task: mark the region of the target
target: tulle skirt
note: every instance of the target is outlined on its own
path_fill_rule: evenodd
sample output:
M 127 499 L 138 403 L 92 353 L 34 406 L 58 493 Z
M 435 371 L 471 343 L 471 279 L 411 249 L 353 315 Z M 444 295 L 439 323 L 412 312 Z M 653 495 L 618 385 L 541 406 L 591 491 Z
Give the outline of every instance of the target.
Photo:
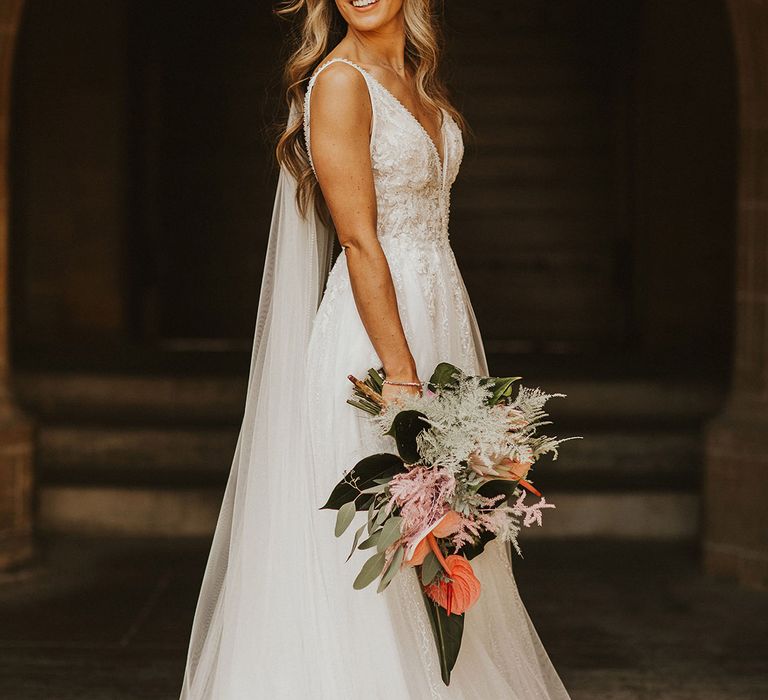
M 567 694 L 540 641 L 519 596 L 505 546 L 493 543 L 472 563 L 483 589 L 478 603 L 467 613 L 462 649 L 448 688 L 442 682 L 431 630 L 414 569 L 403 571 L 383 593 L 377 595 L 375 583 L 362 591 L 353 590 L 353 581 L 367 556 L 357 551 L 348 562 L 352 541 L 352 527 L 339 540 L 334 537 L 335 512 L 318 510 L 342 475 L 362 457 L 380 451 L 395 451 L 391 439 L 376 435 L 365 414 L 346 403 L 352 389 L 346 375 L 364 376 L 369 368 L 381 365 L 361 322 L 350 287 L 344 254 L 334 264 L 313 326 L 305 366 L 305 385 L 301 394 L 263 402 L 286 415 L 270 418 L 275 425 L 294 424 L 288 433 L 269 436 L 268 454 L 279 455 L 274 464 L 261 465 L 259 481 L 249 485 L 242 504 L 247 514 L 232 541 L 242 543 L 241 551 L 230 552 L 225 593 L 213 614 L 221 638 L 206 643 L 204 665 L 212 670 L 209 678 L 186 697 L 243 700 L 256 698 L 421 700 L 427 698 L 466 700 L 564 700 Z M 421 377 L 426 379 L 439 361 L 448 361 L 472 373 L 487 373 L 485 359 L 473 312 L 449 245 L 386 241 L 382 242 L 391 269 L 404 329 Z M 353 527 L 361 525 L 364 515 L 359 513 Z M 265 502 L 272 504 L 266 513 L 259 510 Z
M 347 563 L 354 527 L 365 521 L 363 513 L 341 539 L 333 538 L 335 512 L 313 511 L 315 562 L 322 572 L 322 589 L 317 591 L 317 605 L 321 606 L 329 627 L 334 670 L 323 660 L 325 686 L 318 697 L 411 699 L 434 698 L 475 699 L 560 700 L 568 697 L 533 627 L 517 591 L 506 547 L 496 542 L 472 562 L 483 588 L 479 602 L 467 613 L 462 648 L 449 688 L 443 684 L 430 625 L 414 569 L 401 572 L 383 593 L 377 594 L 375 584 L 362 591 L 352 590 L 353 581 L 367 555 L 357 551 Z M 323 504 L 344 471 L 363 457 L 378 451 L 395 451 L 393 439 L 376 436 L 366 414 L 345 403 L 351 392 L 348 373 L 363 378 L 369 367 L 381 366 L 361 322 L 350 288 L 344 256 L 335 265 L 313 329 L 307 366 L 312 464 L 310 483 L 315 505 Z M 426 380 L 439 362 L 448 361 L 470 373 L 488 372 L 472 309 L 451 249 L 447 245 L 429 244 L 412 245 L 407 241 L 383 241 L 391 269 L 404 329 L 421 378 Z

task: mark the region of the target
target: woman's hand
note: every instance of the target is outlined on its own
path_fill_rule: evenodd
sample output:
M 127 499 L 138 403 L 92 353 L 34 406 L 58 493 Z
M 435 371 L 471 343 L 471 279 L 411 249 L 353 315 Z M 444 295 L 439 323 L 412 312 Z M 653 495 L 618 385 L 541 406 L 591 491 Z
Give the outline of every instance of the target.
M 387 403 L 397 402 L 400 397 L 408 395 L 417 396 L 422 396 L 422 387 L 415 369 L 411 371 L 402 373 L 387 374 L 382 390 L 382 396 Z M 418 386 L 412 386 L 409 384 L 415 384 L 418 383 Z M 397 382 L 391 384 L 386 381 Z

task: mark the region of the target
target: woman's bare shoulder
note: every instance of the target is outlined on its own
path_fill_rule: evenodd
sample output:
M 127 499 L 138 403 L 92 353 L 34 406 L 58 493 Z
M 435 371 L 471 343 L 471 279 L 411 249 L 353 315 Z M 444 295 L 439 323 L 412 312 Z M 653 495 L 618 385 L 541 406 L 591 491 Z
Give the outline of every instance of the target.
M 315 71 L 313 78 L 314 84 L 311 95 L 312 110 L 336 117 L 343 117 L 345 122 L 349 119 L 371 114 L 371 107 L 366 80 L 359 70 L 342 60 L 337 60 L 327 65 L 329 58 Z
M 350 92 L 364 94 L 367 90 L 366 81 L 361 72 L 342 57 L 328 56 L 316 69 L 312 77 L 316 90 L 319 86 L 323 86 L 323 91 L 338 97 Z

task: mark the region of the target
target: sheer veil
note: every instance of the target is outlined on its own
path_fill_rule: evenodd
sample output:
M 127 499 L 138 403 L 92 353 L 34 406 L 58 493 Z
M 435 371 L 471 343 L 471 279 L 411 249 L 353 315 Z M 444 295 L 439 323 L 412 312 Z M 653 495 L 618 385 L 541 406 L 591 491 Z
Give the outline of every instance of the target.
M 279 550 L 276 531 L 286 519 L 285 492 L 300 455 L 290 454 L 285 441 L 302 430 L 299 407 L 304 378 L 305 360 L 313 319 L 321 298 L 329 270 L 333 245 L 333 230 L 322 223 L 312 207 L 306 216 L 301 214 L 296 203 L 296 179 L 281 166 L 276 191 L 252 349 L 244 415 L 194 617 L 181 696 L 182 700 L 200 700 L 220 691 L 237 644 L 244 582 L 252 589 L 247 597 L 252 601 L 259 593 L 257 581 L 269 575 L 264 571 L 259 577 L 257 549 Z

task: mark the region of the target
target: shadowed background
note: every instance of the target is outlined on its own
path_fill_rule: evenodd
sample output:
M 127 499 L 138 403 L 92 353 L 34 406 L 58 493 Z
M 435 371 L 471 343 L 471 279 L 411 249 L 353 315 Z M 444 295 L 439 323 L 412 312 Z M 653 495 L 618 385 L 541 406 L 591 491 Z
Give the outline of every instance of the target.
M 569 395 L 550 404 L 558 435 L 583 435 L 537 469 L 537 483 L 558 506 L 541 530 L 527 532 L 527 557 L 516 563 L 522 595 L 566 684 L 577 698 L 758 698 L 767 695 L 768 558 L 768 462 L 768 18 L 766 0 L 516 0 L 509 2 L 446 2 L 448 84 L 473 129 L 452 199 L 450 236 L 485 338 L 492 373 L 523 375 L 523 382 Z M 0 693 L 9 698 L 172 698 L 177 691 L 197 588 L 239 429 L 275 181 L 274 134 L 281 115 L 280 73 L 285 29 L 264 1 L 0 0 L 1 116 L 10 136 L 0 144 L 6 168 L 0 227 L 8 279 L 0 314 L 4 427 L 0 432 L 0 562 L 7 570 L 0 587 Z

